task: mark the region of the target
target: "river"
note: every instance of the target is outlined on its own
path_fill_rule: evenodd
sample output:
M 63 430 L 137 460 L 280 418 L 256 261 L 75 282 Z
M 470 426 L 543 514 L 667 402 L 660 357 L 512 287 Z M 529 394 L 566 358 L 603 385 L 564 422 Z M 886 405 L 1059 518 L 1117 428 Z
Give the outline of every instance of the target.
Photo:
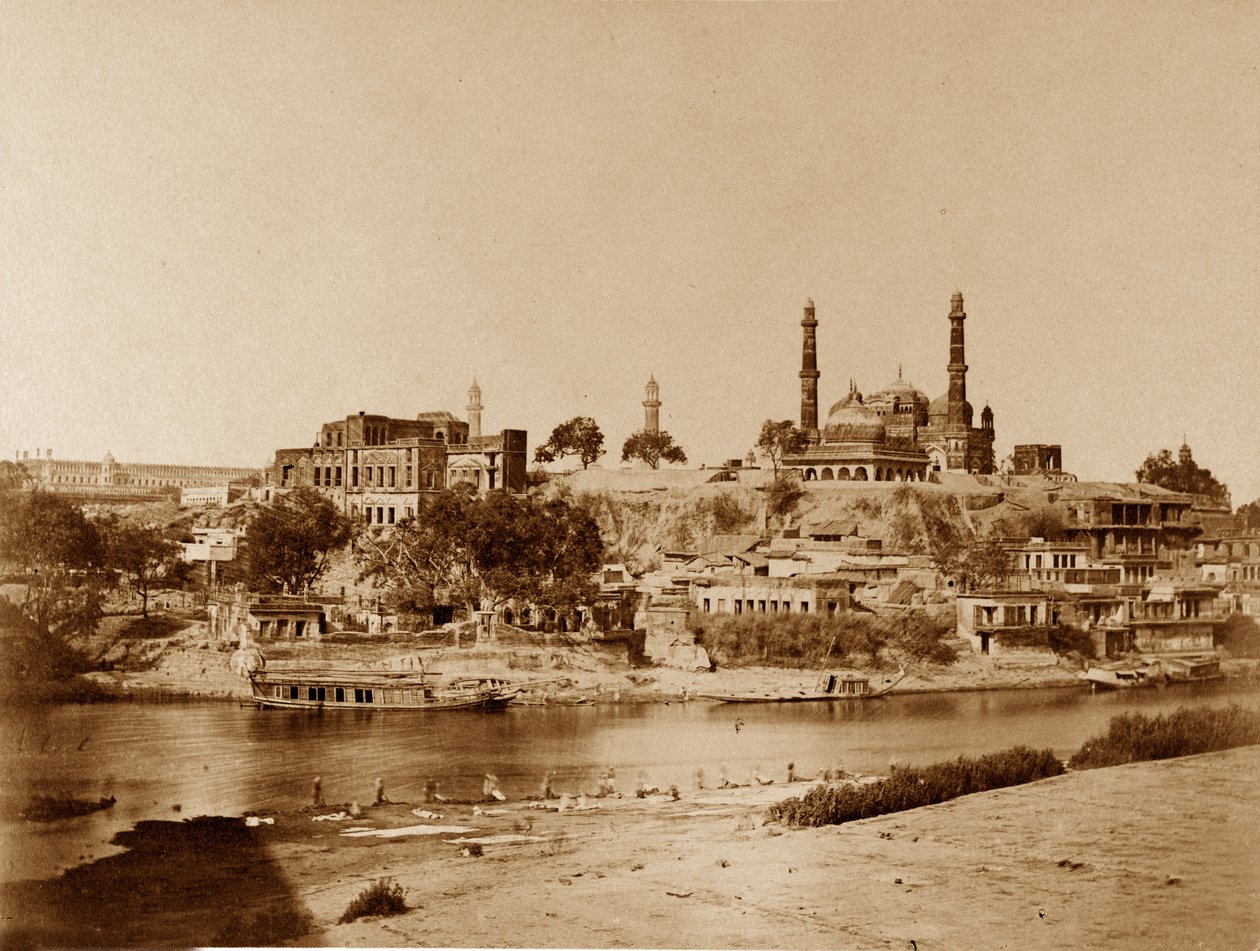
M 1051 748 L 1065 758 L 1122 712 L 1164 713 L 1184 705 L 1241 705 L 1260 710 L 1260 690 L 1251 683 L 1231 681 L 1145 690 L 1092 693 L 1081 688 L 893 695 L 879 700 L 792 704 L 726 704 L 707 702 L 509 708 L 501 713 L 455 712 L 260 711 L 230 703 L 112 703 L 6 711 L 0 761 L 0 798 L 6 809 L 0 824 L 0 881 L 47 876 L 67 866 L 108 853 L 110 836 L 140 820 L 289 809 L 308 804 L 316 775 L 328 803 L 371 802 L 376 777 L 382 777 L 390 799 L 420 802 L 426 780 L 437 781 L 441 795 L 466 799 L 481 796 L 483 774 L 493 772 L 509 799 L 535 795 L 545 772 L 555 771 L 555 791 L 594 792 L 605 769 L 614 767 L 618 791 L 630 793 L 641 783 L 694 790 L 701 769 L 705 786 L 750 782 L 754 774 L 784 782 L 789 761 L 807 778 L 826 768 L 868 774 L 884 772 L 891 763 L 917 765 L 1019 745 Z M 34 793 L 117 798 L 113 809 L 46 825 L 13 820 L 12 809 Z

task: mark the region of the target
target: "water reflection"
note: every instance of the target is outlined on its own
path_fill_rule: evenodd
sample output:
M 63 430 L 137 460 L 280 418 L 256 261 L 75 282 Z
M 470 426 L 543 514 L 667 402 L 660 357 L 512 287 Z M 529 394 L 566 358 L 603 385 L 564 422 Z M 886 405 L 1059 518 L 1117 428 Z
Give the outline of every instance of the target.
M 4 820 L 0 879 L 76 860 L 84 841 L 105 842 L 113 832 L 143 819 L 294 808 L 310 801 L 312 779 L 321 776 L 324 798 L 331 803 L 370 801 L 376 776 L 383 778 L 390 798 L 418 802 L 429 779 L 449 798 L 477 798 L 485 772 L 494 772 L 510 798 L 535 794 L 545 772 L 553 771 L 555 789 L 594 792 L 605 768 L 615 767 L 619 789 L 630 793 L 638 782 L 691 789 L 700 768 L 712 787 L 723 777 L 749 783 L 754 772 L 783 782 L 790 761 L 800 777 L 828 768 L 876 774 L 893 762 L 913 765 L 1024 744 L 1067 755 L 1119 713 L 1131 710 L 1162 712 L 1184 705 L 1241 703 L 1260 708 L 1260 693 L 1250 684 L 1228 682 L 1150 690 L 1092 694 L 1084 690 L 1027 690 L 904 695 L 877 700 L 773 705 L 709 703 L 511 708 L 501 713 L 373 713 L 358 711 L 262 711 L 226 704 L 68 706 L 6 714 L 9 729 L 0 748 L 0 799 L 11 806 L 35 792 L 66 792 L 85 798 L 116 795 L 115 809 L 46 827 Z

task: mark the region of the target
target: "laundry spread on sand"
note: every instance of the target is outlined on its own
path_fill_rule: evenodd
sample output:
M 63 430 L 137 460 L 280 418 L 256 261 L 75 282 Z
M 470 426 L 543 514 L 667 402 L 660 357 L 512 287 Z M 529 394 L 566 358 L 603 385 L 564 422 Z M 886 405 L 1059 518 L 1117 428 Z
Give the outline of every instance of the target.
M 345 831 L 340 834 L 345 837 L 379 837 L 383 838 L 418 835 L 461 834 L 478 831 L 474 827 L 419 825 L 403 827 L 357 831 Z

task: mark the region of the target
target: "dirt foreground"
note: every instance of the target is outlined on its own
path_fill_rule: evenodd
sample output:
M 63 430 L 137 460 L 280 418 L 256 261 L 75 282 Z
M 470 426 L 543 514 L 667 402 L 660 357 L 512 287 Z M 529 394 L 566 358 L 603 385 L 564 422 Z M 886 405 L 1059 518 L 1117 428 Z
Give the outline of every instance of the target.
M 765 803 L 806 790 L 806 784 L 701 791 L 670 797 L 572 800 L 564 812 L 527 803 L 388 805 L 366 809 L 360 818 L 315 819 L 315 811 L 267 816 L 254 828 L 237 819 L 145 823 L 125 838 L 129 850 L 74 869 L 55 880 L 0 887 L 0 947 L 211 945 L 231 924 L 309 914 L 311 926 L 298 945 L 361 947 L 917 948 L 1254 948 L 1260 934 L 1260 746 L 1216 754 L 1083 772 L 839 827 L 795 831 L 761 823 Z M 390 876 L 406 889 L 408 910 L 400 916 L 336 923 L 365 885 Z M 259 932 L 247 944 L 277 944 Z M 416 816 L 413 809 L 435 810 L 441 818 Z

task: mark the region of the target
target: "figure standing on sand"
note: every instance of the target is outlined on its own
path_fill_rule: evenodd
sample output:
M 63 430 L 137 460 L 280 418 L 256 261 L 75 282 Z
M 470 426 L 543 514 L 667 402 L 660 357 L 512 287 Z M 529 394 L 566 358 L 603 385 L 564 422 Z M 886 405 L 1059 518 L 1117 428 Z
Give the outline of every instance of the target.
M 322 808 L 326 805 L 322 794 L 322 778 L 318 776 L 313 780 L 312 793 L 312 802 L 313 806 Z

